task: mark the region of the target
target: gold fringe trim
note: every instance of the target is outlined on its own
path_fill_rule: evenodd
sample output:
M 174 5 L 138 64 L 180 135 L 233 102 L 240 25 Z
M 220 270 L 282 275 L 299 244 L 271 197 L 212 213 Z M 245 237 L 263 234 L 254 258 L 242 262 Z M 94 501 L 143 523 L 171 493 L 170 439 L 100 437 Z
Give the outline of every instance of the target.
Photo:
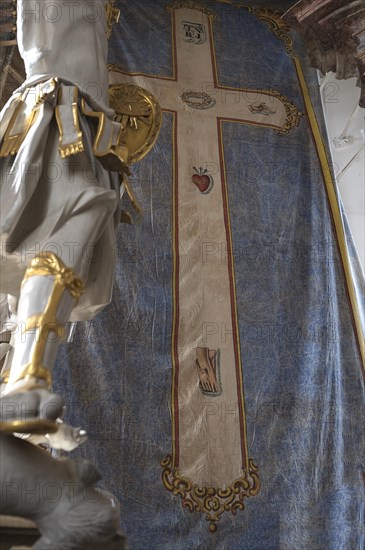
M 80 153 L 84 151 L 84 146 L 82 140 L 80 140 L 76 142 L 68 145 L 59 145 L 59 152 L 62 159 L 63 159 L 72 155 Z
M 78 101 L 79 89 L 74 85 L 73 97 L 73 101 L 71 105 L 73 120 L 74 130 L 76 137 L 76 141 L 64 144 L 64 131 L 62 123 L 61 109 L 62 105 L 61 105 L 63 90 L 61 87 L 58 91 L 58 104 L 55 109 L 55 114 L 59 132 L 59 153 L 62 159 L 67 157 L 84 151 L 83 137 L 79 122 L 79 114 Z

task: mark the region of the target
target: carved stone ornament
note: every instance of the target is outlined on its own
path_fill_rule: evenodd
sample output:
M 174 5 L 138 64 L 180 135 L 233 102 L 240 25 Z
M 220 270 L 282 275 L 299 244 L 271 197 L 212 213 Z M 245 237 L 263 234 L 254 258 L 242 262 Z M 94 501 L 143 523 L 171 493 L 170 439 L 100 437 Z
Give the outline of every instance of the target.
M 12 46 L 17 44 L 16 33 L 16 17 L 17 19 L 16 2 L 18 0 L 1 0 L 0 5 L 0 46 Z
M 120 509 L 118 501 L 111 493 L 98 489 L 95 485 L 100 478 L 99 472 L 87 461 L 82 459 L 56 459 L 36 446 L 12 435 L 0 433 L 0 445 L 2 453 L 0 464 L 1 485 L 0 496 L 2 504 L 1 511 L 5 515 L 25 518 L 35 523 L 41 536 L 32 548 L 36 550 L 127 550 L 128 545 L 123 534 L 119 529 Z
M 286 12 L 283 17 L 284 21 L 289 24 L 301 35 L 309 54 L 311 65 L 325 74 L 331 71 L 335 73 L 337 79 L 345 79 L 353 77 L 358 77 L 358 84 L 361 88 L 361 93 L 359 105 L 365 108 L 365 5 L 363 0 L 329 0 L 325 2 L 318 0 L 301 0 Z

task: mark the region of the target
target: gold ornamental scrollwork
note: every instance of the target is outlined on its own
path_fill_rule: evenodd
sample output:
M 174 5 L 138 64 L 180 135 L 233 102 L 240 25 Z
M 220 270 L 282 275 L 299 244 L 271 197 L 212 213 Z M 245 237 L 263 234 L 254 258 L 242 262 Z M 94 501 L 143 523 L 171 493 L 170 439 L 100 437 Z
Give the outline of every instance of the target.
M 283 21 L 282 17 L 283 13 L 279 11 L 264 7 L 259 7 L 255 8 L 243 3 L 237 3 L 230 0 L 216 0 L 217 2 L 231 5 L 239 9 L 244 9 L 256 16 L 260 20 L 266 23 L 269 27 L 270 31 L 274 33 L 276 37 L 284 42 L 285 48 L 288 54 L 292 54 L 293 41 L 291 35 L 290 36 L 291 27 Z
M 123 131 L 120 145 L 124 145 L 128 149 L 129 153 L 127 164 L 132 164 L 142 159 L 152 148 L 158 137 L 162 121 L 161 109 L 155 97 L 148 91 L 138 86 L 131 84 L 120 83 L 109 86 L 109 100 L 111 108 L 115 109 L 116 115 L 115 120 L 121 123 Z
M 278 91 L 272 89 L 271 94 L 283 102 L 286 113 L 286 118 L 285 123 L 283 127 L 275 131 L 276 133 L 281 134 L 287 134 L 291 129 L 299 126 L 301 118 L 305 114 L 299 110 L 296 105 L 292 102 L 285 96 Z
M 224 512 L 230 512 L 235 516 L 239 510 L 244 510 L 244 499 L 258 494 L 260 490 L 260 481 L 258 475 L 258 469 L 250 458 L 248 471 L 244 469 L 242 476 L 234 481 L 228 488 L 217 488 L 209 486 L 200 486 L 181 475 L 178 469 L 173 467 L 172 455 L 167 455 L 161 462 L 162 470 L 162 479 L 164 487 L 175 496 L 179 496 L 182 500 L 182 506 L 188 509 L 191 513 L 198 512 L 205 514 L 206 519 L 209 523 L 209 531 L 214 534 L 218 527 L 217 523 Z
M 245 9 L 249 12 L 256 16 L 259 20 L 264 22 L 269 26 L 270 31 L 274 33 L 276 37 L 284 42 L 285 48 L 288 54 L 292 53 L 293 42 L 292 38 L 290 34 L 291 27 L 284 22 L 282 18 L 282 13 L 276 10 L 272 10 L 269 8 L 262 7 L 258 8 L 254 8 L 250 6 L 244 5 L 237 5 L 237 7 Z

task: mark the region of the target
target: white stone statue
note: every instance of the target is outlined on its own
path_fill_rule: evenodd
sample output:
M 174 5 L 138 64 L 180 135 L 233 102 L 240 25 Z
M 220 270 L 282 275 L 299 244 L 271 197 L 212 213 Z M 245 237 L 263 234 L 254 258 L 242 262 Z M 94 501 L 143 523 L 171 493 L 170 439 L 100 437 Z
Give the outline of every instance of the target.
M 1 292 L 17 298 L 17 326 L 13 330 L 14 349 L 5 394 L 14 396 L 25 391 L 33 392 L 34 417 L 21 418 L 21 411 L 10 410 L 0 426 L 3 431 L 38 432 L 52 429 L 55 419 L 47 420 L 39 417 L 37 401 L 47 400 L 53 364 L 66 321 L 90 319 L 110 301 L 115 259 L 115 224 L 119 222 L 120 176 L 124 169 L 125 148 L 119 146 L 121 125 L 113 120 L 115 113 L 108 106 L 108 99 L 106 0 L 82 0 L 77 2 L 18 0 L 17 27 L 19 50 L 25 62 L 27 80 L 13 95 L 1 113 L 1 205 L 2 285 Z M 53 416 L 61 412 L 58 405 Z
M 3 457 L 0 463 L 1 491 L 2 512 L 14 516 L 20 516 L 35 522 L 41 535 L 40 539 L 32 547 L 37 550 L 127 550 L 128 546 L 124 536 L 119 530 L 120 512 L 119 503 L 112 494 L 94 487 L 95 482 L 101 478 L 95 468 L 85 460 L 72 460 L 68 459 L 56 460 L 36 446 L 11 435 L 0 433 L 0 447 Z
M 36 473 L 41 481 L 67 479 L 70 467 L 49 457 L 42 459 L 41 451 L 12 435 L 39 438 L 61 433 L 59 439 L 54 435 L 53 445 L 71 450 L 84 435 L 61 425 L 63 399 L 51 392 L 51 373 L 67 321 L 90 319 L 110 301 L 115 259 L 115 225 L 119 222 L 120 182 L 126 170 L 127 148 L 120 144 L 124 126 L 114 120 L 115 113 L 108 105 L 107 41 L 106 0 L 80 0 L 73 2 L 38 0 L 17 0 L 17 32 L 19 48 L 25 63 L 27 80 L 12 96 L 1 113 L 0 128 L 1 200 L 1 293 L 8 296 L 5 305 L 16 319 L 12 332 L 13 354 L 9 353 L 3 377 L 4 389 L 0 402 L 0 422 L 3 480 L 25 482 Z M 80 518 L 77 534 L 59 538 L 61 549 L 92 547 L 83 543 L 90 520 L 86 512 L 75 515 Z M 42 522 L 44 502 L 35 503 L 32 510 L 17 509 L 13 502 L 3 499 L 2 513 L 23 514 L 41 522 L 45 539 L 50 535 Z M 52 521 L 62 525 L 62 505 L 55 511 Z M 110 509 L 113 498 L 103 495 L 99 504 Z M 101 535 L 95 534 L 95 548 L 105 539 L 105 532 Z M 116 533 L 115 504 L 111 522 Z M 2 348 L 3 353 L 10 351 L 6 343 Z M 21 470 L 13 466 L 15 458 Z

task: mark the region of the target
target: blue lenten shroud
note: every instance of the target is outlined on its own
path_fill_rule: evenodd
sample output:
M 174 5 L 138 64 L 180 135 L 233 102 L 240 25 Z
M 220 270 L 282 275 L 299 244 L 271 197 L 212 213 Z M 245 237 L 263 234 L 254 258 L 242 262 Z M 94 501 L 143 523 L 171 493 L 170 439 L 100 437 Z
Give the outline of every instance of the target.
M 175 32 L 185 32 L 186 41 L 214 40 L 217 80 L 225 89 L 276 90 L 296 107 L 300 121 L 286 133 L 277 133 L 271 128 L 222 120 L 220 138 L 225 170 L 225 212 L 234 295 L 241 371 L 237 374 L 243 384 L 245 418 L 235 406 L 237 398 L 225 403 L 225 415 L 215 396 L 201 390 L 194 364 L 191 368 L 191 400 L 199 394 L 210 411 L 218 410 L 215 421 L 230 431 L 230 421 L 240 424 L 248 454 L 256 466 L 261 490 L 243 500 L 244 509 L 223 510 L 210 532 L 209 502 L 197 496 L 195 509 L 183 504 L 191 500 L 194 488 L 181 489 L 181 496 L 162 480 L 164 458 L 187 445 L 186 437 L 174 442 L 180 419 L 176 388 L 178 360 L 187 350 L 174 348 L 179 317 L 176 274 L 185 246 L 176 239 L 176 194 L 182 182 L 176 176 L 176 147 L 184 147 L 184 138 L 178 134 L 180 113 L 186 113 L 190 106 L 178 100 L 176 111 L 164 109 L 161 134 L 152 152 L 132 169 L 131 182 L 144 210 L 141 223 L 131 226 L 122 224 L 117 231 L 117 269 L 112 303 L 92 321 L 78 324 L 72 343 L 63 346 L 55 372 L 55 389 L 67 398 L 67 420 L 88 430 L 90 440 L 76 451 L 96 464 L 103 477 L 102 484 L 119 497 L 122 507 L 122 525 L 133 549 L 301 550 L 360 549 L 364 547 L 364 394 L 361 349 L 364 285 L 347 224 L 341 238 L 341 207 L 330 192 L 331 181 L 312 114 L 316 112 L 319 128 L 324 129 L 315 70 L 309 69 L 300 44 L 295 43 L 291 53 L 287 42 L 258 14 L 229 1 L 179 2 L 160 0 L 120 1 L 121 19 L 114 27 L 110 43 L 110 66 L 125 76 L 127 82 L 138 84 L 138 74 L 155 77 L 156 91 L 170 85 L 174 75 L 172 16 L 175 8 L 196 11 L 196 19 Z M 201 212 L 201 231 L 206 214 L 205 205 L 217 188 L 219 167 L 212 168 L 209 157 L 202 159 L 217 187 L 207 194 L 189 180 Z M 195 258 L 197 278 L 204 268 L 204 254 Z M 216 100 L 214 82 L 208 83 L 205 92 Z M 214 34 L 201 26 L 210 16 Z M 210 116 L 214 108 L 202 115 L 192 108 L 190 116 Z M 236 449 L 222 448 L 226 461 Z M 270 6 L 271 2 L 255 2 L 254 7 Z M 208 478 L 207 483 L 216 495 L 218 489 Z M 209 467 L 209 451 L 201 459 Z M 208 321 L 220 327 L 219 316 Z M 231 479 L 223 489 L 232 490 Z M 191 423 L 192 437 L 197 423 Z M 221 356 L 220 370 L 226 368 Z

